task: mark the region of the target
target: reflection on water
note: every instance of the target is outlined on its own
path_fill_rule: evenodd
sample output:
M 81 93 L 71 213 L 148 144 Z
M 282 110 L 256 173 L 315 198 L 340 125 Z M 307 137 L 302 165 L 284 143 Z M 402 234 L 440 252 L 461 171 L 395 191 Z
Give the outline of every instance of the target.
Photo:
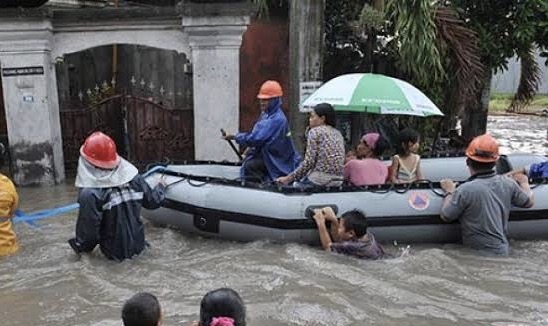
M 327 254 L 315 248 L 293 244 L 282 245 L 265 242 L 245 243 L 224 242 L 187 236 L 172 230 L 148 227 L 147 235 L 152 247 L 138 258 L 118 264 L 104 260 L 98 253 L 78 259 L 65 242 L 72 234 L 76 215 L 70 213 L 46 220 L 37 227 L 19 224 L 15 227 L 23 248 L 18 255 L 0 260 L 0 300 L 2 325 L 120 325 L 120 312 L 123 301 L 139 290 L 150 291 L 159 297 L 166 315 L 165 325 L 184 325 L 198 317 L 199 302 L 204 293 L 216 287 L 229 286 L 238 290 L 247 302 L 250 325 L 434 325 L 472 324 L 477 325 L 548 325 L 548 242 L 515 242 L 510 258 L 478 257 L 455 245 L 417 245 L 397 259 L 372 262 Z M 545 154 L 546 119 L 494 117 L 489 120 L 489 129 L 503 143 L 505 151 L 524 150 Z M 65 185 L 48 188 L 21 188 L 22 207 L 25 212 L 71 203 L 77 195 L 70 182 Z M 391 252 L 400 250 L 389 245 Z

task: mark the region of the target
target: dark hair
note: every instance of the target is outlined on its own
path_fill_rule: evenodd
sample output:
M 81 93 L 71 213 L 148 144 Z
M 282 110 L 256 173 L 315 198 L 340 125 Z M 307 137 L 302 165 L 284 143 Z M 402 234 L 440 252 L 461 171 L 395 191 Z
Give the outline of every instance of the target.
M 405 128 L 399 132 L 399 137 L 398 139 L 399 141 L 397 150 L 399 155 L 407 155 L 409 152 L 409 142 L 414 143 L 418 142 L 420 136 L 419 133 L 414 130 L 410 128 Z
M 328 103 L 320 103 L 314 107 L 314 112 L 320 117 L 324 117 L 325 119 L 325 124 L 330 125 L 328 126 L 336 127 L 336 113 L 332 105 Z
M 375 145 L 375 147 L 373 150 L 373 154 L 377 157 L 381 156 L 384 152 L 386 149 L 390 147 L 389 143 L 386 141 L 382 135 L 380 135 Z
M 200 306 L 200 326 L 209 326 L 213 318 L 218 317 L 228 317 L 234 319 L 234 326 L 246 326 L 246 313 L 245 306 L 242 299 L 236 291 L 230 288 L 221 288 L 208 292 L 202 299 Z
M 466 161 L 467 166 L 471 167 L 474 171 L 479 172 L 486 172 L 491 171 L 495 168 L 496 162 L 479 162 L 469 158 L 467 158 Z
M 146 292 L 141 292 L 136 294 L 126 301 L 122 310 L 122 318 L 124 326 L 156 326 L 160 320 L 161 316 L 161 310 L 159 300 L 153 295 Z
M 345 212 L 341 217 L 346 231 L 353 231 L 359 239 L 367 233 L 367 219 L 364 213 L 361 210 L 355 209 L 350 211 Z

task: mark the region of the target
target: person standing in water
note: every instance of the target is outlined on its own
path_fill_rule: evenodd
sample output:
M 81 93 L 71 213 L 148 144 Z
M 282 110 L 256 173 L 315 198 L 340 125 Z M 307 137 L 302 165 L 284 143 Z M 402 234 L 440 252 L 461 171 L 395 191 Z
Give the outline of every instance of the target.
M 122 320 L 124 326 L 161 326 L 163 317 L 161 306 L 156 296 L 147 292 L 141 292 L 136 294 L 126 301 L 122 309 Z
M 460 220 L 462 239 L 464 245 L 476 250 L 486 253 L 500 255 L 509 255 L 509 244 L 507 239 L 510 210 L 513 205 L 518 207 L 529 208 L 534 205 L 533 194 L 530 189 L 527 176 L 523 174 L 514 174 L 513 179 L 501 175 L 497 175 L 494 169 L 496 162 L 499 158 L 499 146 L 495 139 L 489 134 L 484 134 L 473 139 L 467 148 L 466 153 L 467 158 L 466 163 L 471 175 L 468 181 L 457 188 L 452 180 L 445 179 L 440 182 L 442 188 L 445 192 L 445 197 L 441 209 L 441 220 L 448 222 Z
M 220 288 L 209 292 L 202 298 L 200 305 L 200 320 L 192 323 L 191 326 L 246 326 L 246 308 L 244 303 L 238 292 L 231 288 Z
M 92 251 L 99 244 L 102 253 L 109 259 L 119 261 L 130 258 L 142 252 L 146 245 L 144 227 L 140 217 L 141 208 L 154 209 L 159 208 L 164 198 L 165 186 L 163 179 L 152 189 L 146 181 L 139 175 L 136 167 L 118 155 L 115 142 L 108 136 L 100 132 L 94 132 L 85 141 L 81 148 L 75 185 L 79 188 L 78 201 L 80 207 L 76 224 L 76 237 L 69 240 L 69 244 L 75 252 L 79 254 Z
M 0 257 L 10 255 L 16 253 L 19 248 L 16 235 L 13 229 L 13 224 L 12 220 L 14 213 L 18 206 L 19 200 L 18 194 L 12 181 L 7 177 L 1 174 L 0 175 Z

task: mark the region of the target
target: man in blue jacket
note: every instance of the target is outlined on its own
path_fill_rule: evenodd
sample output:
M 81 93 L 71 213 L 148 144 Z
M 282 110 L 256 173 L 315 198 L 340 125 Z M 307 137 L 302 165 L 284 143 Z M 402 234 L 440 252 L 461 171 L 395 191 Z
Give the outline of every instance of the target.
M 287 119 L 282 109 L 282 102 L 281 97 L 283 94 L 282 88 L 278 82 L 268 80 L 261 87 L 257 98 L 259 99 L 262 112 L 260 117 L 254 126 L 251 132 L 245 133 L 240 132 L 235 135 L 227 134 L 222 138 L 229 140 L 233 139 L 240 145 L 250 148 L 242 164 L 241 175 L 244 180 L 251 181 L 272 181 L 281 176 L 284 176 L 290 173 L 297 167 L 300 162 L 301 157 L 296 151 L 291 138 L 291 134 Z

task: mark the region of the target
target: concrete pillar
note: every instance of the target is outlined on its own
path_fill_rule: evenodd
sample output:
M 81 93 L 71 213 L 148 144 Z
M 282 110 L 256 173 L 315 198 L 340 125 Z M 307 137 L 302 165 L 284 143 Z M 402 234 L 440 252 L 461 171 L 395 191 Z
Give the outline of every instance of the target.
M 305 140 L 304 136 L 306 127 L 308 126 L 308 119 L 306 114 L 299 111 L 299 105 L 304 99 L 300 99 L 300 84 L 303 82 L 317 82 L 322 81 L 324 26 L 324 22 L 325 0 L 300 0 L 290 2 L 289 63 L 291 68 L 289 80 L 290 88 L 289 109 L 290 107 L 289 120 L 295 142 L 298 149 L 303 153 Z
M 249 15 L 241 16 L 225 16 L 183 17 L 183 30 L 187 33 L 191 52 L 193 75 L 195 156 L 196 160 L 225 160 L 236 161 L 237 157 L 225 140 L 221 139 L 220 127 L 231 133 L 237 132 L 239 127 L 239 52 L 242 40 L 242 36 L 249 23 Z
M 18 185 L 49 184 L 59 183 L 65 178 L 55 69 L 55 65 L 50 55 L 53 36 L 51 22 L 46 18 L 38 17 L 24 19 L 10 18 L 1 18 L 0 23 L 0 68 L 2 72 L 2 81 L 4 101 L 14 180 Z

